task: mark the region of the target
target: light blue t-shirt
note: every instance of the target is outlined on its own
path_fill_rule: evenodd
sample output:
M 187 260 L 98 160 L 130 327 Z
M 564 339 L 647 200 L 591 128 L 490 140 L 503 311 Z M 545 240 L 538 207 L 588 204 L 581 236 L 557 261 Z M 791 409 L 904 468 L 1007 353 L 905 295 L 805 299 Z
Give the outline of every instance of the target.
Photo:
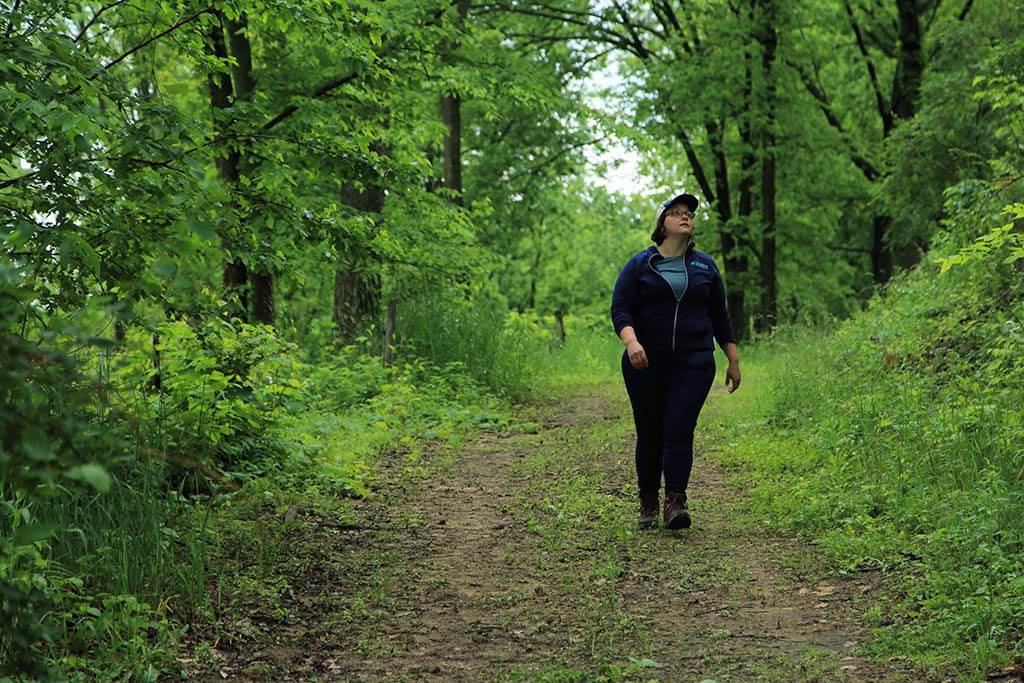
M 652 259 L 652 265 L 668 282 L 672 288 L 678 301 L 685 292 L 688 284 L 688 278 L 685 266 L 685 255 L 673 257 L 663 257 Z

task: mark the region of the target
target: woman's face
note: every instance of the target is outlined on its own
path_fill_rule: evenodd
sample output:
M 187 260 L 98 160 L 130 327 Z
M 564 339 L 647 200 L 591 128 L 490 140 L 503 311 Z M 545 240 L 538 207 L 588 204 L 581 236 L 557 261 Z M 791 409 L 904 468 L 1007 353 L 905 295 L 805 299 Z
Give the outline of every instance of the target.
M 693 232 L 693 224 L 692 220 L 693 214 L 687 206 L 683 204 L 675 204 L 668 208 L 665 213 L 663 221 L 665 229 L 666 236 L 678 235 L 688 238 L 692 236 Z

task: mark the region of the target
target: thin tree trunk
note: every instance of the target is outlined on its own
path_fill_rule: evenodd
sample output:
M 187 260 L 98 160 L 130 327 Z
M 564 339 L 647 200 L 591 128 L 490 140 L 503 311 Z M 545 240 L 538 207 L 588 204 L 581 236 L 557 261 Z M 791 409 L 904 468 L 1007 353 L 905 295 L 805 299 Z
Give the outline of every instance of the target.
M 349 339 L 367 317 L 377 314 L 381 296 L 381 282 L 379 259 L 361 244 L 337 241 L 335 245 L 339 256 L 339 264 L 335 274 L 334 301 L 332 316 L 338 338 L 342 340 Z M 378 214 L 383 210 L 385 194 L 377 179 L 366 179 L 362 191 L 352 182 L 343 184 L 340 201 L 360 212 Z M 377 150 L 383 153 L 383 145 L 377 145 Z
M 239 18 L 228 22 L 228 40 L 233 61 L 231 68 L 234 91 L 235 102 L 246 102 L 251 101 L 255 87 L 253 69 L 251 43 L 248 33 L 247 15 L 242 14 Z M 260 266 L 248 272 L 249 289 L 252 297 L 252 319 L 270 326 L 275 325 L 274 276 L 264 267 Z M 244 175 L 245 157 L 239 153 L 239 176 Z M 243 220 L 249 219 L 246 215 Z
M 762 137 L 761 212 L 762 231 L 760 270 L 762 285 L 761 308 L 757 323 L 758 332 L 768 332 L 777 322 L 776 226 L 776 167 L 775 134 L 776 99 L 777 93 L 774 68 L 777 46 L 777 34 L 775 26 L 776 12 L 776 0 L 766 0 L 764 15 L 762 19 L 762 68 L 766 85 L 764 104 L 766 118 Z
M 226 257 L 222 267 L 222 275 L 225 298 L 233 314 L 247 320 L 248 301 L 247 294 L 247 269 L 245 263 L 237 256 L 231 232 L 222 232 L 220 236 Z M 232 85 L 230 75 L 225 72 L 215 72 L 208 75 L 208 79 L 214 127 L 219 136 L 226 135 L 231 126 L 227 112 L 232 102 Z M 240 154 L 236 148 L 223 145 L 221 154 L 215 159 L 219 180 L 232 187 L 238 182 Z M 215 22 L 211 27 L 207 46 L 208 52 L 222 64 L 229 58 L 222 26 Z
M 721 127 L 713 122 L 706 125 L 714 156 L 714 177 L 716 190 L 715 207 L 722 225 L 720 236 L 723 254 L 723 266 L 728 278 L 732 278 L 732 286 L 727 287 L 727 306 L 737 337 L 741 339 L 746 338 L 747 328 L 744 291 L 737 281 L 748 268 L 748 259 L 741 254 L 738 241 L 733 233 L 731 198 L 728 175 L 728 167 Z
M 873 278 L 876 284 L 886 283 L 891 278 L 893 270 L 893 253 L 887 244 L 886 234 L 892 219 L 884 214 L 873 218 L 872 249 L 871 253 Z
M 440 97 L 440 104 L 442 121 L 446 129 L 443 142 L 444 157 L 443 161 L 444 171 L 444 187 L 449 193 L 448 197 L 450 201 L 459 206 L 463 206 L 463 193 L 461 151 L 461 100 L 458 93 L 445 90 Z M 468 15 L 469 0 L 458 0 L 457 9 L 459 15 L 460 25 Z M 458 43 L 453 43 L 448 46 L 447 52 L 452 54 L 458 47 Z
M 396 300 L 389 300 L 387 304 L 385 327 L 385 336 L 383 356 L 383 363 L 389 366 L 393 361 L 394 343 L 394 339 L 396 328 L 396 312 L 397 304 Z

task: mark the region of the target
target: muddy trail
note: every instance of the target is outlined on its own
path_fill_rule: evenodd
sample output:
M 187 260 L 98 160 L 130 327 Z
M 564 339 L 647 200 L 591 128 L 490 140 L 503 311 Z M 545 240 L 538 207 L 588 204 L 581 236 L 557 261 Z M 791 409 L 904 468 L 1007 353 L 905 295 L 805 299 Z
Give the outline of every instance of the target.
M 280 593 L 249 606 L 242 623 L 191 633 L 191 654 L 181 659 L 192 680 L 353 681 L 835 681 L 927 681 L 902 661 L 876 662 L 860 654 L 870 637 L 866 612 L 883 587 L 881 574 L 830 575 L 823 570 L 814 548 L 743 521 L 743 492 L 698 440 L 690 494 L 695 526 L 687 531 L 637 530 L 628 403 L 620 386 L 579 388 L 576 394 L 530 408 L 529 418 L 540 425 L 538 434 L 482 432 L 456 452 L 439 448 L 414 459 L 399 451 L 388 453 L 377 495 L 344 510 L 288 510 L 280 560 L 292 567 Z

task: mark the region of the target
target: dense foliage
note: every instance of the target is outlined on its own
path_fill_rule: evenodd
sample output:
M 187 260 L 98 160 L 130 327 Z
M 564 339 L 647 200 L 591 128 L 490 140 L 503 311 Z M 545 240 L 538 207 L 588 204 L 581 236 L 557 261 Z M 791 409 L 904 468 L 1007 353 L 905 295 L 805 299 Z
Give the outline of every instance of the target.
M 924 646 L 956 632 L 973 642 L 979 663 L 1016 628 L 993 605 L 1020 608 L 1018 579 L 989 570 L 1015 560 L 1013 532 L 973 544 L 1019 502 L 1019 406 L 1020 211 L 997 221 L 1001 209 L 1021 203 L 1023 10 L 1020 0 L 736 2 L 560 3 L 327 0 L 51 3 L 46 0 L 0 1 L 0 676 L 152 678 L 172 667 L 173 640 L 189 621 L 217 621 L 229 607 L 211 575 L 231 537 L 230 509 L 292 494 L 337 498 L 371 495 L 377 453 L 402 448 L 412 468 L 425 443 L 455 449 L 472 428 L 532 429 L 509 418 L 508 402 L 569 381 L 587 381 L 611 361 L 589 341 L 610 334 L 605 318 L 611 284 L 627 257 L 647 245 L 655 202 L 682 189 L 703 197 L 697 239 L 724 269 L 737 328 L 744 334 L 853 315 L 852 321 L 812 355 L 816 376 L 838 363 L 833 392 L 812 381 L 777 393 L 771 426 L 803 435 L 817 476 L 798 486 L 834 486 L 843 498 L 802 512 L 818 530 L 897 529 L 962 549 L 963 572 L 935 573 L 930 602 L 910 597 L 909 617 L 926 612 Z M 630 193 L 605 189 L 617 170 L 591 161 L 617 141 L 633 148 L 654 180 Z M 942 516 L 924 514 L 924 490 L 974 492 L 973 486 L 1000 493 L 967 515 L 955 500 Z M 924 266 L 871 298 L 875 286 L 923 259 Z M 810 404 L 832 406 L 829 420 L 807 415 Z M 616 79 L 594 100 L 598 72 Z
M 965 676 L 979 677 L 1020 657 L 1024 583 L 1019 568 L 1024 560 L 1024 450 L 1024 410 L 1018 385 L 1024 370 L 1024 292 L 1021 265 L 1024 254 L 1015 224 L 1024 218 L 1024 204 L 988 216 L 997 226 L 972 242 L 950 233 L 942 256 L 891 282 L 884 295 L 833 331 L 807 330 L 781 336 L 759 348 L 757 364 L 770 374 L 745 407 L 716 428 L 718 438 L 729 441 L 730 457 L 747 463 L 758 472 L 757 498 L 772 520 L 817 537 L 836 560 L 851 571 L 889 570 L 900 587 L 898 603 L 878 605 L 879 651 L 886 656 L 903 655 L 934 666 L 957 660 Z

